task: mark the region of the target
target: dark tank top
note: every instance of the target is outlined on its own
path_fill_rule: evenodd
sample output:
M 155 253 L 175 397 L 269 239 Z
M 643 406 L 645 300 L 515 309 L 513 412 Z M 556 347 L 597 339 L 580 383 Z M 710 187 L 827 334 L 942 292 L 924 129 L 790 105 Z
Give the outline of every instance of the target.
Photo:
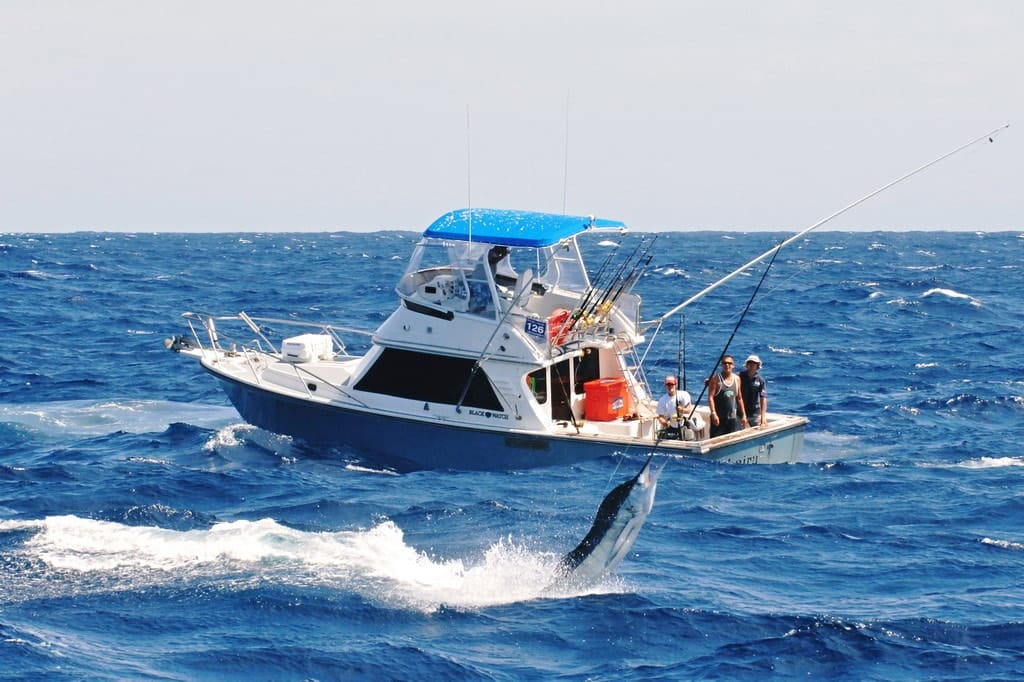
M 720 419 L 735 419 L 737 414 L 737 390 L 739 383 L 737 375 L 733 375 L 731 385 L 726 384 L 724 379 L 720 373 L 719 378 L 719 389 L 714 398 L 716 412 Z

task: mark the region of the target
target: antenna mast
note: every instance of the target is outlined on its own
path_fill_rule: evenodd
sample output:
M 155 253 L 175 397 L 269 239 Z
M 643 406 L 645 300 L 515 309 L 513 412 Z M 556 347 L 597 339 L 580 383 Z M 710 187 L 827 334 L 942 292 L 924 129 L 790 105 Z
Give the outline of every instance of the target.
M 468 102 L 466 105 L 466 157 L 467 179 L 467 211 L 469 244 L 472 244 L 472 215 L 471 172 L 471 148 L 470 125 L 470 108 Z
M 569 149 L 569 95 L 568 91 L 566 96 L 565 119 L 564 148 L 563 179 L 562 214 L 566 214 L 567 188 Z

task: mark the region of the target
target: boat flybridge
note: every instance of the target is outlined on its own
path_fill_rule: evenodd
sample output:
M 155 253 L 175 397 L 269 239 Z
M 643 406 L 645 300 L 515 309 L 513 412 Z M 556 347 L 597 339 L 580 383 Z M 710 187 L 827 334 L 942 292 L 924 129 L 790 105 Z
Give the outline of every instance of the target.
M 640 322 L 641 298 L 632 290 L 641 268 L 620 272 L 609 286 L 592 284 L 576 238 L 594 230 L 626 230 L 620 221 L 509 210 L 467 209 L 444 214 L 424 231 L 397 286 L 399 306 L 375 332 L 291 320 L 185 313 L 191 334 L 166 341 L 171 350 L 196 358 L 204 369 L 218 379 L 242 418 L 255 426 L 317 446 L 342 448 L 365 462 L 401 470 L 448 468 L 494 470 L 565 464 L 613 453 L 670 453 L 727 462 L 772 463 L 796 461 L 801 449 L 806 418 L 770 413 L 766 425 L 712 438 L 706 406 L 697 408 L 682 438 L 667 440 L 659 429 L 656 405 L 639 360 L 638 347 L 645 342 Z M 369 352 L 350 356 L 343 341 L 350 333 L 370 336 Z M 294 333 L 272 337 L 270 330 L 290 327 Z

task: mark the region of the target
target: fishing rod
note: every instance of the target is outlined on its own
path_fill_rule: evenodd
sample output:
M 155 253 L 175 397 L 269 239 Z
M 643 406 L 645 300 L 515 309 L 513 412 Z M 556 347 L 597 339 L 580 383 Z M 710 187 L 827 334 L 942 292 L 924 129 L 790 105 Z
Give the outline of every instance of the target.
M 650 263 L 654 254 L 647 254 L 645 259 L 642 257 L 637 263 L 612 297 L 602 303 L 599 311 L 601 315 L 597 322 L 602 322 L 606 321 L 610 312 L 623 294 L 631 292 Z
M 596 292 L 601 288 L 608 265 L 610 265 L 621 243 L 619 242 L 614 250 L 609 252 L 594 278 L 590 283 L 580 304 L 572 315 L 569 330 L 574 326 L 577 320 L 584 316 L 586 308 Z
M 733 278 L 764 259 L 775 254 L 781 249 L 821 226 L 831 221 L 859 205 L 888 189 L 914 176 L 932 166 L 984 140 L 992 142 L 995 135 L 1008 128 L 1010 124 L 1005 124 L 964 144 L 912 170 L 865 195 L 789 238 L 730 273 L 654 320 L 642 322 L 642 326 L 654 325 L 660 328 L 664 321 Z
M 605 290 L 604 293 L 598 301 L 594 303 L 590 313 L 592 314 L 596 307 L 606 300 L 616 285 L 621 283 L 627 272 L 640 250 L 648 241 L 646 236 L 643 236 L 638 242 L 632 253 L 620 263 L 618 268 L 611 282 Z
M 649 253 L 650 249 L 645 253 L 645 257 L 642 264 L 638 263 L 627 282 L 625 287 L 614 296 L 615 302 L 623 294 L 631 293 L 653 259 L 654 253 Z M 657 237 L 655 237 L 650 244 L 652 246 Z
M 577 313 L 572 316 L 570 323 L 566 331 L 570 332 L 574 329 L 581 319 L 592 317 L 594 313 L 608 296 L 617 283 L 621 281 L 629 264 L 646 241 L 646 237 L 643 237 L 637 244 L 632 253 L 620 263 L 610 283 L 605 289 L 600 298 L 591 300 L 593 297 L 588 294 L 577 310 Z M 591 288 L 595 292 L 600 288 L 595 286 Z
M 623 292 L 631 290 L 635 285 L 644 269 L 649 264 L 653 257 L 651 250 L 657 238 L 656 234 L 651 240 L 647 242 L 647 246 L 630 268 L 618 282 L 618 287 L 613 295 L 609 291 L 596 308 L 602 316 L 606 316 Z
M 572 316 L 573 322 L 570 326 L 569 331 L 571 331 L 571 327 L 574 326 L 576 320 L 583 316 L 585 309 L 593 295 L 598 289 L 602 281 L 607 267 L 612 259 L 622 242 L 618 242 L 614 249 L 609 252 L 594 278 L 589 285 L 584 297 L 576 311 Z
M 647 247 L 637 260 L 632 269 L 612 298 L 613 303 L 626 291 L 632 290 L 644 270 L 650 263 L 654 254 L 650 252 L 657 239 L 657 234 L 649 242 Z
M 677 377 L 681 382 L 682 390 L 687 390 L 686 369 L 684 362 L 685 340 L 685 316 L 680 316 L 679 323 L 679 336 L 677 354 Z
M 503 313 L 476 360 L 463 386 L 458 400 L 455 405 L 456 412 L 461 414 L 463 404 L 475 378 L 481 367 L 483 361 L 489 357 L 492 343 L 505 322 L 519 303 L 523 296 L 530 292 L 534 282 L 537 278 L 537 272 L 528 269 L 529 276 L 524 272 L 519 275 L 524 280 L 517 283 L 516 292 L 508 307 Z M 545 272 L 550 266 L 555 257 L 556 251 L 552 249 L 542 266 L 539 256 L 537 260 L 538 272 L 542 267 Z M 570 410 L 570 418 L 578 433 L 579 425 Z
M 956 148 L 949 152 L 892 181 L 779 244 L 728 276 L 730 278 L 770 255 L 770 259 L 730 335 L 716 361 L 710 376 L 716 373 L 722 358 L 727 352 L 764 282 L 782 248 L 807 233 L 831 220 L 868 199 L 964 149 L 986 139 L 991 142 L 994 135 L 1009 127 L 1008 123 L 990 132 Z M 712 290 L 725 281 L 723 279 L 661 317 L 658 322 L 658 328 L 665 319 L 693 301 Z M 709 386 L 706 382 L 691 412 L 691 418 Z

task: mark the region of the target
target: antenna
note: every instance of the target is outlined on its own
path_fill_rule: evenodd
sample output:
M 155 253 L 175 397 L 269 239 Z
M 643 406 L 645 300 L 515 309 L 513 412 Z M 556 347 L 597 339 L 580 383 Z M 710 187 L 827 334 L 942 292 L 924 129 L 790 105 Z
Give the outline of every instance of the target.
M 565 118 L 564 147 L 563 182 L 562 215 L 566 214 L 567 183 L 568 175 L 569 143 L 569 93 L 568 90 L 566 95 Z
M 467 185 L 467 208 L 468 230 L 469 243 L 472 244 L 472 218 L 473 214 L 472 209 L 471 178 L 471 148 L 470 125 L 470 107 L 468 103 L 466 105 L 466 151 Z

